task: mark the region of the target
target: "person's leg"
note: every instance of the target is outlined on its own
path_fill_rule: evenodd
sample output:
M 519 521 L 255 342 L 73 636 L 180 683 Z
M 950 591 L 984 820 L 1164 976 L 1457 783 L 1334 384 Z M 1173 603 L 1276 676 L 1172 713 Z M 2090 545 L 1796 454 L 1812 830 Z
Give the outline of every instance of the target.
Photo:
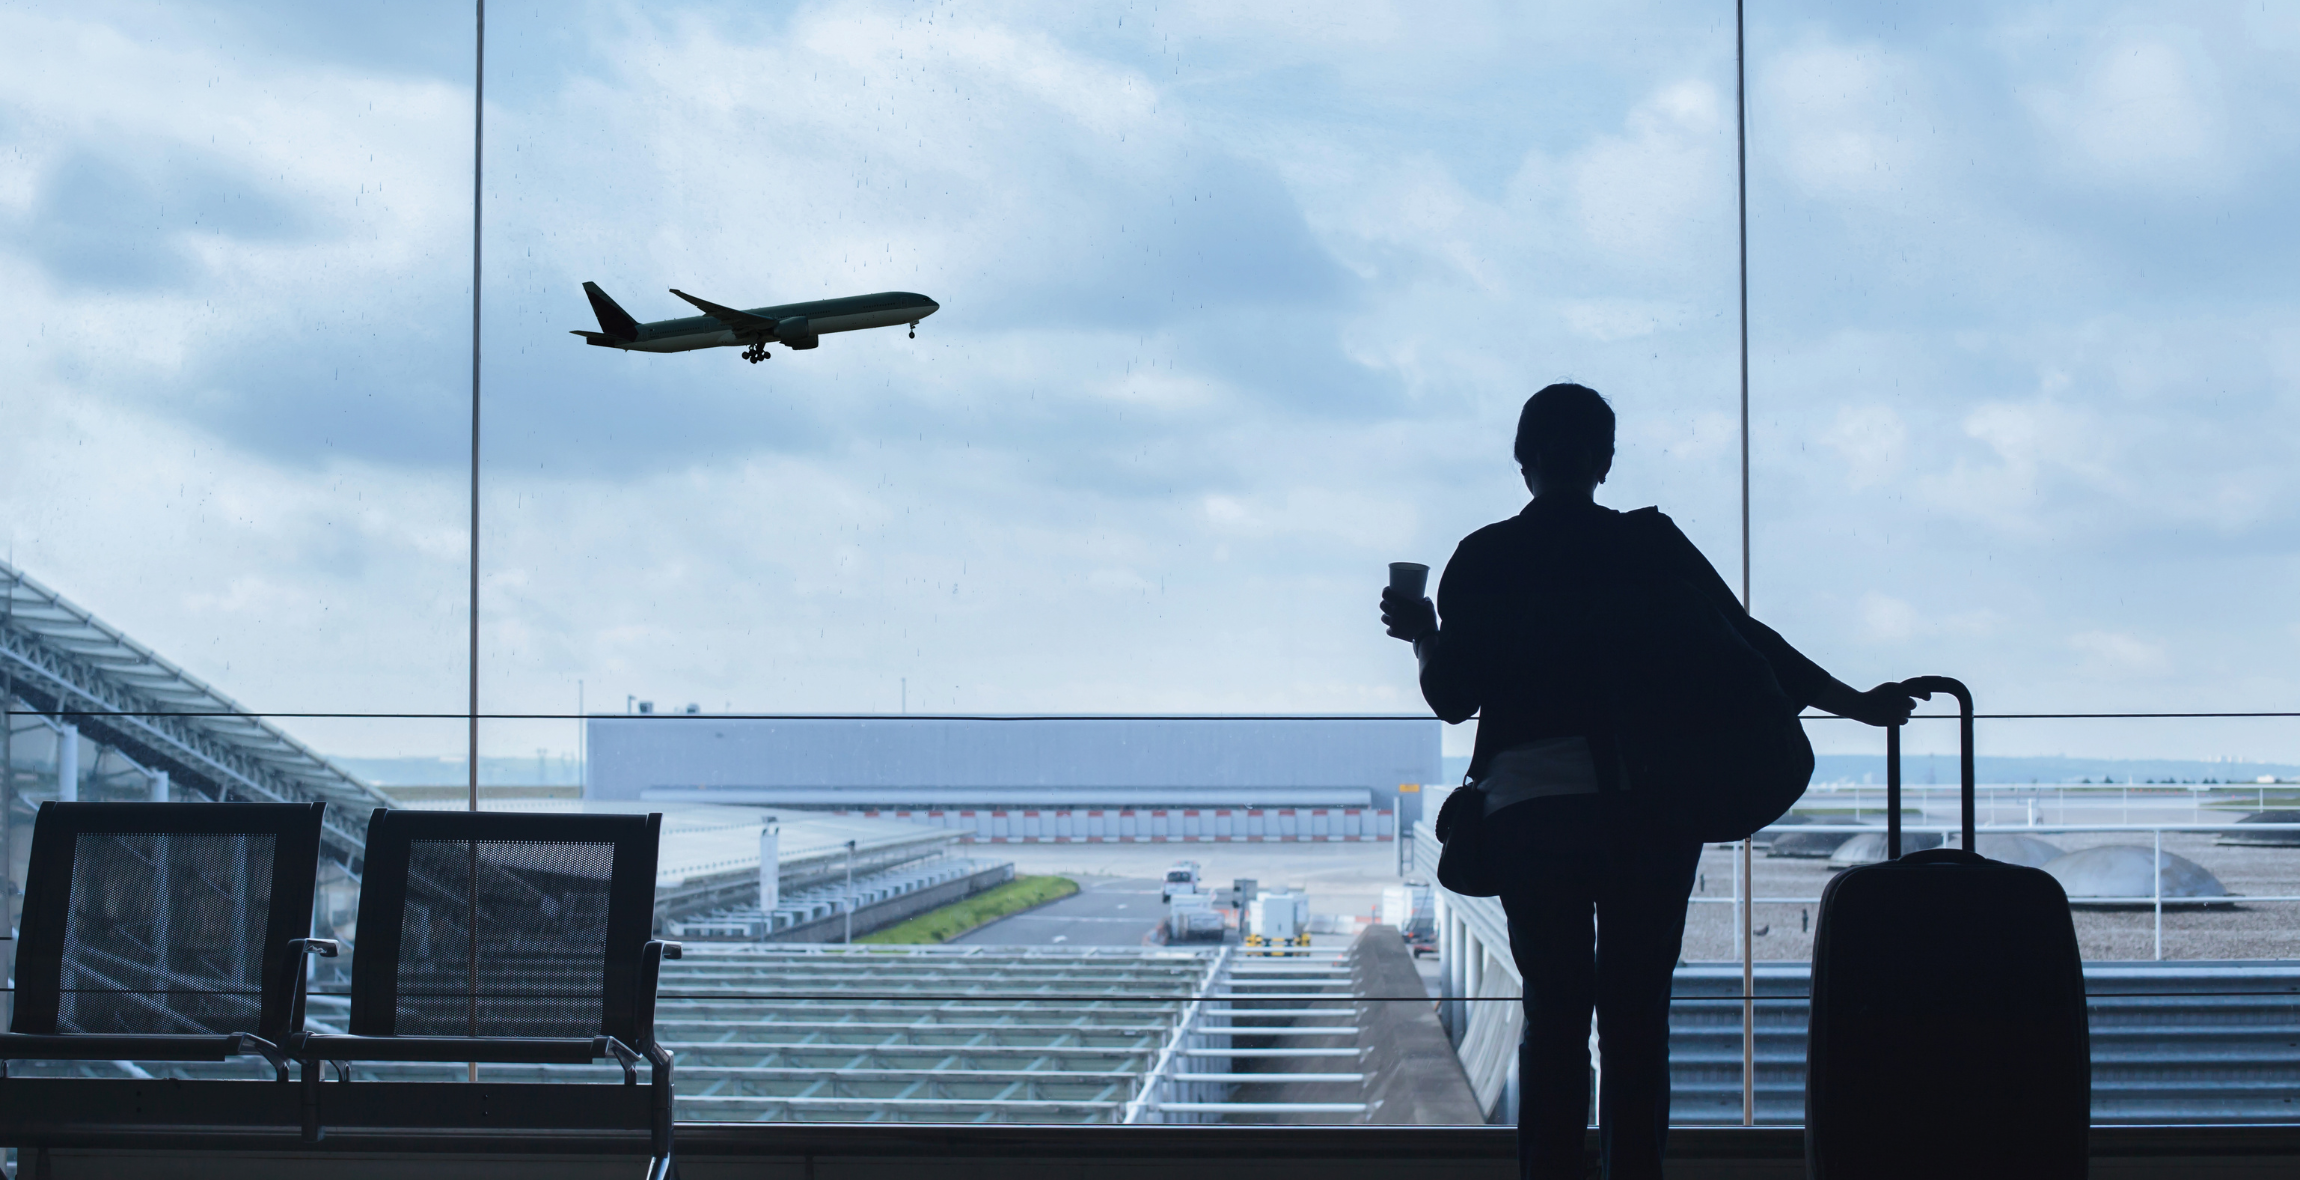
M 1508 916 L 1512 955 L 1523 980 L 1524 1031 L 1519 1054 L 1519 1143 L 1521 1176 L 1527 1180 L 1580 1180 L 1590 1098 L 1588 1041 L 1595 983 L 1592 916 L 1602 865 L 1601 842 L 1594 797 L 1580 796 L 1528 801 L 1495 813 L 1486 824 L 1487 854 L 1511 864 L 1510 883 L 1500 897 Z
M 1597 1010 L 1603 1069 L 1599 1103 L 1606 1180 L 1660 1180 L 1671 1093 L 1668 1062 L 1669 999 L 1683 935 L 1687 906 L 1702 846 L 1694 841 L 1666 837 L 1635 817 L 1634 810 L 1610 797 L 1603 824 L 1608 863 L 1598 901 Z

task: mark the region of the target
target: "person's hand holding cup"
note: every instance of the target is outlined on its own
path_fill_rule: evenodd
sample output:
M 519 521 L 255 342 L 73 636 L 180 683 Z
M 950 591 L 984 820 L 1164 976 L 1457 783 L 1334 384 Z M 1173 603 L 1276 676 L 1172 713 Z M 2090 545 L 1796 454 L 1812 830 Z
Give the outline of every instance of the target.
M 1429 567 L 1420 563 L 1394 562 L 1389 564 L 1389 583 L 1381 595 L 1381 617 L 1388 635 L 1411 643 L 1439 629 L 1434 604 L 1425 595 Z

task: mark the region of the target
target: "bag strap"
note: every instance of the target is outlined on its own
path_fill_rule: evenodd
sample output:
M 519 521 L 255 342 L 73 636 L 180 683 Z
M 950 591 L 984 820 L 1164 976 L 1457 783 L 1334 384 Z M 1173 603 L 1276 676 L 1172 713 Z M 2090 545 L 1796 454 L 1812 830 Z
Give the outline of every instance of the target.
M 1629 583 L 1651 572 L 1651 541 L 1665 520 L 1658 506 L 1648 506 L 1620 513 L 1612 523 L 1605 559 L 1609 574 L 1623 584 L 1618 589 L 1626 592 Z M 1601 794 L 1630 790 L 1620 714 L 1622 685 L 1613 679 L 1627 670 L 1615 666 L 1602 673 L 1604 691 L 1610 699 L 1607 711 L 1614 721 L 1610 731 L 1591 735 L 1588 740 Z M 1625 637 L 1634 625 L 1617 613 L 1631 596 L 1619 592 L 1608 596 L 1598 609 L 1606 615 L 1600 630 Z

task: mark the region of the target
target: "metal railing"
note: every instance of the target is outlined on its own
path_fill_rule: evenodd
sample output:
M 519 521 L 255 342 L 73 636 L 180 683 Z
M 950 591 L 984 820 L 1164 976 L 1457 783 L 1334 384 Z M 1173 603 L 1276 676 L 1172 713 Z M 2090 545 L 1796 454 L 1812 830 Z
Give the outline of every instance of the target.
M 1358 1033 L 1353 1007 L 1307 1007 L 1304 1003 L 1353 1004 L 1352 972 L 1346 952 L 1262 952 L 1224 947 L 1199 997 L 1192 1002 L 1123 1120 L 1127 1122 L 1206 1121 L 1233 1115 L 1356 1114 L 1365 1111 L 1364 1102 L 1242 1101 L 1231 1097 L 1238 1086 L 1263 1084 L 1362 1085 L 1367 1076 L 1361 1071 L 1248 1071 L 1237 1068 L 1239 1060 L 1282 1060 L 1359 1059 L 1359 1049 L 1303 1046 L 1237 1047 L 1235 1037 L 1354 1036 Z M 1242 1024 L 1242 1020 L 1298 1020 L 1309 1017 L 1342 1017 L 1344 1024 L 1301 1026 Z M 1273 1000 L 1297 1006 L 1268 1007 Z M 1219 1015 L 1223 1024 L 1205 1023 Z
M 2163 891 L 2166 834 L 2300 832 L 2300 824 L 2212 822 L 2201 819 L 2052 822 L 2024 796 L 2063 795 L 2061 788 L 2019 788 L 1983 793 L 2016 797 L 2024 823 L 1980 823 L 1975 834 L 2150 833 L 2156 870 L 2149 893 L 2076 897 L 2077 906 L 2149 908 L 2155 925 L 2153 961 L 2088 961 L 2085 966 L 2094 1026 L 2095 1121 L 2257 1121 L 2293 1118 L 2300 1102 L 2300 962 L 2282 960 L 2164 961 L 2164 910 L 2203 905 L 2300 903 L 2300 895 L 2275 892 L 2176 899 Z M 1744 997 L 1741 962 L 1680 966 L 1672 1015 L 1674 1123 L 1795 1123 L 1801 1119 L 1808 967 L 1800 962 L 1750 963 L 1756 988 Z M 1490 1052 L 1492 1042 L 1509 1039 L 1520 986 L 1499 899 L 1462 897 L 1437 889 L 1442 1016 L 1489 1119 L 1513 1120 L 1516 1055 Z M 2190 798 L 2197 810 L 2272 801 L 2244 786 L 2240 794 L 2217 785 L 2199 791 L 2067 787 L 2070 808 L 2113 806 L 2139 813 L 2173 798 Z M 1416 868 L 1434 880 L 1438 844 L 1426 819 L 1414 833 Z M 1877 824 L 1818 823 L 1779 827 L 1776 833 L 1878 834 Z M 1744 886 L 1737 876 L 1730 896 L 1695 896 L 1692 904 L 1741 906 Z M 1818 896 L 1755 894 L 1748 904 L 1818 904 Z M 1756 1007 L 1755 1037 L 1745 1044 L 1741 1008 L 1747 1002 Z M 1903 834 L 1955 832 L 1949 824 L 1909 823 Z M 1744 1108 L 1744 1077 L 1750 1078 L 1753 1107 Z M 1747 940 L 1736 940 L 1742 957 L 1753 953 Z M 1920 817 L 1924 798 L 1909 790 Z

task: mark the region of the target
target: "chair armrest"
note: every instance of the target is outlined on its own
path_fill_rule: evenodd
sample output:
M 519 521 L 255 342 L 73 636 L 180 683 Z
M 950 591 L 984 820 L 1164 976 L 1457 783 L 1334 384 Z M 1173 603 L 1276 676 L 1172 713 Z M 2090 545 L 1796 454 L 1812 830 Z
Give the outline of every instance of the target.
M 233 1033 L 233 1050 L 235 1055 L 252 1053 L 262 1056 L 274 1067 L 277 1083 L 286 1084 L 290 1079 L 287 1055 L 276 1045 L 266 1039 L 251 1033 Z
M 636 999 L 636 1031 L 643 1051 L 653 1047 L 655 1039 L 653 1028 L 661 964 L 664 959 L 683 959 L 683 945 L 677 941 L 651 940 L 643 946 L 640 968 L 639 993 Z
M 307 938 L 290 939 L 287 943 L 288 955 L 281 968 L 284 977 L 280 982 L 286 996 L 288 1016 L 286 1026 L 277 1031 L 284 1041 L 291 1042 L 303 1034 L 304 1000 L 308 975 L 306 965 L 312 954 L 326 959 L 338 957 L 341 945 L 334 939 Z
M 594 1039 L 594 1057 L 612 1056 L 621 1067 L 626 1085 L 637 1085 L 636 1065 L 640 1058 L 639 1054 L 615 1036 L 602 1036 Z
M 275 1043 L 253 1033 L 241 1033 L 200 1036 L 115 1034 L 109 1035 L 0 1033 L 0 1059 L 98 1061 L 133 1060 L 191 1062 L 221 1062 L 240 1055 L 260 1055 L 272 1064 L 280 1082 L 288 1081 L 287 1057 Z
M 602 1043 L 611 1038 L 475 1038 L 440 1036 L 363 1036 L 348 1034 L 308 1034 L 298 1044 L 298 1057 L 305 1061 L 483 1062 L 513 1064 L 587 1064 L 614 1053 Z
M 29 1034 L 8 1032 L 0 1034 L 0 1058 L 15 1060 L 109 1060 L 224 1061 L 238 1053 L 238 1037 L 234 1034 L 197 1035 L 79 1034 Z

